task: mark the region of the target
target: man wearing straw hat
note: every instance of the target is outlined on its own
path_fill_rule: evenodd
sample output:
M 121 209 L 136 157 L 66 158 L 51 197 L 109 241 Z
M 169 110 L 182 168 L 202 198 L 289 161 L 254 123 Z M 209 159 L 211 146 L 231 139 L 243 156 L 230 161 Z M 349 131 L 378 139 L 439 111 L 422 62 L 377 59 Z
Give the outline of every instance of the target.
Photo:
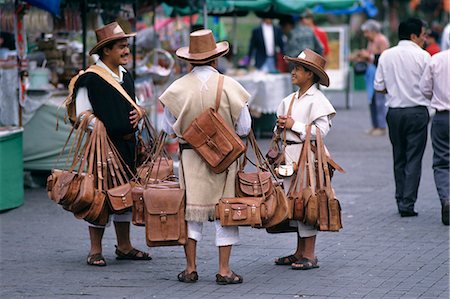
M 215 220 L 215 206 L 221 197 L 235 197 L 235 180 L 237 169 L 237 162 L 233 163 L 226 171 L 220 174 L 214 173 L 195 151 L 181 138 L 183 133 L 193 120 L 209 107 L 214 107 L 219 78 L 219 74 L 217 70 L 217 59 L 229 52 L 229 44 L 225 41 L 216 43 L 210 29 L 204 29 L 190 33 L 190 47 L 182 47 L 176 51 L 177 57 L 188 62 L 193 66 L 192 71 L 176 81 L 159 97 L 165 109 L 164 131 L 170 134 L 174 134 L 179 138 L 181 151 L 180 180 L 182 187 L 186 189 L 186 217 L 188 229 L 188 240 L 185 246 L 185 252 L 187 263 L 185 270 L 178 274 L 178 278 L 181 282 L 192 283 L 198 280 L 196 264 L 196 243 L 201 240 L 203 224 L 209 220 Z M 238 82 L 229 77 L 224 76 L 223 88 L 218 112 L 222 115 L 230 127 L 235 128 L 238 135 L 247 135 L 251 126 L 251 120 L 246 103 L 250 95 Z M 216 244 L 219 248 L 219 270 L 216 276 L 216 283 L 221 284 L 231 284 L 242 283 L 243 278 L 232 271 L 229 264 L 232 245 L 239 241 L 238 227 L 222 227 L 218 220 L 214 221 L 216 236 Z
M 104 123 L 109 137 L 130 169 L 134 172 L 135 164 L 135 152 L 136 144 L 135 133 L 137 125 L 144 113 L 141 109 L 127 101 L 123 95 L 103 78 L 94 72 L 86 72 L 78 78 L 75 84 L 74 91 L 76 95 L 76 110 L 77 116 L 87 110 L 92 111 L 96 117 Z M 123 66 L 127 64 L 130 52 L 128 45 L 128 38 L 136 35 L 136 33 L 126 34 L 116 21 L 96 30 L 97 44 L 90 50 L 89 55 L 98 54 L 100 58 L 95 64 L 105 70 L 106 75 L 119 82 L 131 99 L 135 99 L 134 81 L 130 75 Z M 118 259 L 143 260 L 151 260 L 149 254 L 133 248 L 130 241 L 130 229 L 131 211 L 126 213 L 112 216 L 116 232 L 118 245 L 115 252 Z M 91 224 L 89 228 L 91 247 L 86 263 L 93 266 L 106 266 L 106 262 L 102 254 L 102 242 L 105 226 L 98 226 Z

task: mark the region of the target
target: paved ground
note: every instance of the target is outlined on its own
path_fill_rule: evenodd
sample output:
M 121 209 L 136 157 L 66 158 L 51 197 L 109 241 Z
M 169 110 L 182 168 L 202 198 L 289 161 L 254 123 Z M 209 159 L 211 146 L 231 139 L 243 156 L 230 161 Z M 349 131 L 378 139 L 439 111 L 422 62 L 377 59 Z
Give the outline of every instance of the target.
M 291 253 L 295 244 L 295 235 L 268 235 L 265 231 L 247 228 L 241 229 L 241 244 L 232 250 L 232 268 L 244 277 L 243 285 L 221 286 L 215 285 L 214 278 L 217 268 L 217 253 L 212 237 L 207 237 L 199 244 L 198 261 L 199 282 L 195 284 L 182 284 L 177 281 L 176 274 L 185 267 L 182 247 L 172 247 L 149 249 L 154 259 L 148 262 L 127 262 L 114 260 L 114 230 L 110 227 L 105 234 L 104 251 L 109 266 L 102 268 L 87 267 L 85 260 L 88 250 L 88 237 L 86 225 L 49 200 L 43 188 L 25 190 L 25 205 L 0 215 L 1 227 L 1 292 L 1 298 L 307 298 L 449 298 L 449 229 L 441 224 L 439 203 L 432 176 L 431 163 L 432 150 L 429 143 L 424 157 L 422 178 L 416 208 L 420 216 L 413 218 L 401 218 L 396 210 L 392 169 L 391 147 L 387 137 L 369 137 L 363 133 L 369 128 L 369 115 L 364 94 L 353 94 L 353 108 L 345 111 L 343 99 L 333 94 L 333 102 L 339 111 L 332 130 L 326 141 L 335 159 L 347 170 L 347 174 L 335 176 L 334 185 L 343 208 L 344 229 L 338 233 L 319 233 L 317 245 L 317 252 L 321 268 L 308 271 L 292 271 L 287 267 L 273 265 L 273 257 Z M 136 247 L 145 249 L 144 228 L 132 227 L 132 238 Z M 212 225 L 208 225 L 206 232 L 212 233 Z M 267 148 L 266 140 L 260 143 Z

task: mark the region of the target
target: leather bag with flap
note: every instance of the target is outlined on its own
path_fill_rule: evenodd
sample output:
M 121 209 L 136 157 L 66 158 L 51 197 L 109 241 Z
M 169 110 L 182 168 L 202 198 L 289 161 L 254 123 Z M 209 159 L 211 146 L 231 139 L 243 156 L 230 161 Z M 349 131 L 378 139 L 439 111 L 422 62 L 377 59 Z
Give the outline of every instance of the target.
M 227 169 L 245 150 L 245 146 L 233 129 L 229 127 L 225 120 L 218 112 L 220 105 L 220 100 L 222 92 L 224 76 L 220 74 L 216 98 L 216 104 L 215 109 L 210 107 L 196 118 L 183 133 L 182 138 L 188 142 L 199 155 L 211 168 L 216 173 L 221 173 Z
M 172 188 L 150 188 L 145 190 L 143 194 L 145 209 L 145 221 L 146 239 L 147 245 L 151 247 L 184 245 L 187 241 L 187 227 L 185 219 L 185 190 Z

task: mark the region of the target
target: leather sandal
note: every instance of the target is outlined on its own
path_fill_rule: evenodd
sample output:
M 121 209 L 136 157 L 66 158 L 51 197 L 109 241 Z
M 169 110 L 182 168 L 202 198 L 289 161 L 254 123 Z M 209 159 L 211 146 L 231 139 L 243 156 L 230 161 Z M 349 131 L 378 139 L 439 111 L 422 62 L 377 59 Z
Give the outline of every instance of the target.
M 87 260 L 87 264 L 93 266 L 103 267 L 106 266 L 106 261 L 104 257 L 103 257 L 101 253 L 97 253 L 97 254 L 88 255 Z
M 177 277 L 180 282 L 190 283 L 194 283 L 198 281 L 198 274 L 196 271 L 190 272 L 192 273 L 187 273 L 187 272 L 185 269 L 184 271 L 180 272 Z
M 305 258 L 301 258 L 296 262 L 291 265 L 291 268 L 294 270 L 307 270 L 317 268 L 319 268 L 318 261 L 316 257 L 314 260 L 312 260 Z
M 278 265 L 291 265 L 299 260 L 295 255 L 287 255 L 289 256 L 280 257 L 275 260 L 275 264 Z
M 117 255 L 116 258 L 118 260 L 151 260 L 152 258 L 148 253 L 144 252 L 141 251 L 134 248 L 127 253 L 125 253 L 119 250 L 117 246 L 117 245 L 114 246 L 116 247 L 115 254 Z
M 223 276 L 219 274 L 216 274 L 216 283 L 220 285 L 237 284 L 239 284 L 243 282 L 243 277 L 233 272 L 232 272 L 231 276 Z

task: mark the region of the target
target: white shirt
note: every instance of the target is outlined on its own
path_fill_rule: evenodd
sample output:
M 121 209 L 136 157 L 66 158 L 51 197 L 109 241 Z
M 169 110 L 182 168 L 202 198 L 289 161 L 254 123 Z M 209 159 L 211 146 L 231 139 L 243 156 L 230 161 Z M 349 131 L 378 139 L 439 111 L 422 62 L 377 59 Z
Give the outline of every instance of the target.
M 409 40 L 401 40 L 396 46 L 386 50 L 381 54 L 375 76 L 374 83 L 374 89 L 380 91 L 387 90 L 386 98 L 388 106 L 392 108 L 402 108 L 418 106 L 429 106 L 429 101 L 423 95 L 419 88 L 419 82 L 421 77 L 430 58 L 430 54 L 421 48 L 415 43 Z
M 235 129 L 236 133 L 240 136 L 246 136 L 250 132 L 251 126 L 251 118 L 247 104 L 242 109 L 235 125 Z M 216 69 L 210 66 L 195 66 L 191 72 L 201 81 L 202 85 L 201 89 L 208 89 L 207 85 L 206 83 L 212 74 L 218 72 Z M 164 119 L 162 123 L 162 130 L 170 135 L 174 134 L 173 126 L 176 120 L 172 113 L 164 106 Z
M 441 51 L 448 50 L 446 49 L 450 49 L 450 23 L 448 23 L 444 28 L 443 32 L 441 36 L 441 43 L 440 47 Z
M 80 87 L 77 92 L 76 99 L 76 105 L 77 117 L 83 112 L 87 110 L 88 110 L 92 111 L 92 107 L 90 101 L 89 102 L 88 92 L 86 87 Z M 101 67 L 107 71 L 117 82 L 122 83 L 123 81 L 123 73 L 128 71 L 126 71 L 126 69 L 121 66 L 119 66 L 119 75 L 116 74 L 105 64 L 99 59 L 96 63 L 96 65 Z
M 266 56 L 273 56 L 275 55 L 274 38 L 274 29 L 272 24 L 261 23 L 261 27 L 262 25 L 262 30 L 265 47 L 266 52 Z
M 294 101 L 291 112 L 291 116 L 294 121 L 293 127 L 290 129 L 294 132 L 300 134 L 300 140 L 304 142 L 306 135 L 306 126 L 307 124 L 295 119 L 300 119 L 296 114 L 300 113 L 298 106 L 301 106 L 301 102 L 303 98 L 310 97 L 324 97 L 328 101 L 324 95 L 317 88 L 314 83 L 302 96 L 299 97 L 300 91 L 296 92 Z M 315 140 L 316 132 L 316 126 L 320 129 L 321 135 L 323 138 L 327 135 L 330 129 L 332 124 L 331 119 L 328 115 L 324 115 L 315 119 L 313 122 L 315 125 L 311 127 L 311 139 Z M 284 105 L 279 105 L 277 112 L 277 116 L 286 115 L 291 101 L 291 95 L 282 100 L 282 102 L 285 102 Z M 287 130 L 286 139 L 292 141 L 297 141 L 297 137 Z M 274 130 L 278 129 L 276 125 Z
M 419 85 L 421 91 L 427 99 L 431 99 L 431 107 L 439 111 L 450 111 L 450 49 L 433 55 L 422 76 Z

